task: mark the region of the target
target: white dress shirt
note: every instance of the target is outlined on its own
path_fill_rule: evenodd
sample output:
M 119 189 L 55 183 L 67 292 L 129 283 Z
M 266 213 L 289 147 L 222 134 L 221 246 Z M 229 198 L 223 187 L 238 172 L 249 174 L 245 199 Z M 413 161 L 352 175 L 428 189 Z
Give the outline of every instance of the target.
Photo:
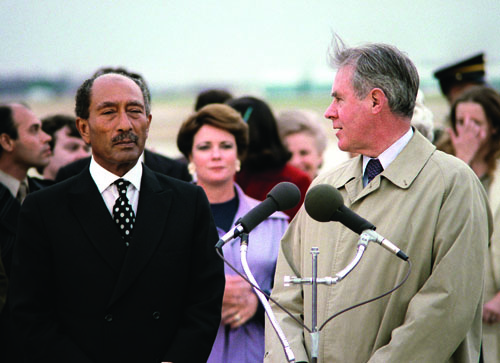
M 143 169 L 142 162 L 138 161 L 135 166 L 122 177 L 120 177 L 112 173 L 105 169 L 96 162 L 92 156 L 89 168 L 90 173 L 99 190 L 110 213 L 112 215 L 112 209 L 119 195 L 117 186 L 113 184 L 116 180 L 121 178 L 126 180 L 131 183 L 127 190 L 127 196 L 136 216 L 137 212 L 138 202 Z
M 4 185 L 11 193 L 16 198 L 20 187 L 21 181 L 20 181 L 14 177 L 0 170 L 0 183 Z M 28 185 L 28 180 L 26 177 L 24 180 L 27 186 Z

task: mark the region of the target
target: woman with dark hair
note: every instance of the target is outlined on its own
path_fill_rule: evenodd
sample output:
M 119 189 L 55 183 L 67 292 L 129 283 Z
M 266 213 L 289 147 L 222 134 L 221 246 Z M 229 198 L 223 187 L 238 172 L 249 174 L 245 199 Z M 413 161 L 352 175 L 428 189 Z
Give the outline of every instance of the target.
M 234 176 L 240 166 L 240 160 L 244 159 L 248 142 L 248 127 L 243 121 L 239 113 L 227 105 L 221 104 L 208 104 L 190 116 L 181 126 L 177 138 L 177 144 L 179 149 L 189 161 L 189 171 L 195 174 L 194 179 L 204 190 L 210 203 L 220 238 L 230 230 L 237 220 L 257 205 L 258 201 L 244 194 L 240 187 L 234 181 Z M 264 310 L 251 286 L 226 265 L 226 285 L 224 293 L 221 324 L 208 363 L 238 362 L 247 363 L 262 362 L 264 355 Z M 276 212 L 252 230 L 249 235 L 248 264 L 256 280 L 261 288 L 270 292 L 273 285 L 274 274 L 280 240 L 288 224 L 288 218 L 284 213 Z M 238 238 L 223 246 L 224 257 L 243 274 L 243 269 L 240 258 L 240 245 Z
M 451 127 L 446 134 L 437 144 L 437 148 L 454 155 L 466 162 L 475 172 L 487 190 L 489 184 L 493 181 L 494 173 L 497 163 L 497 159 L 500 149 L 500 113 L 499 94 L 491 88 L 483 86 L 478 86 L 469 89 L 460 95 L 452 105 L 450 116 Z
M 285 181 L 291 182 L 297 185 L 301 193 L 301 201 L 296 207 L 284 212 L 293 218 L 303 201 L 311 180 L 308 174 L 290 164 L 291 154 L 281 141 L 279 134 L 276 120 L 269 106 L 262 100 L 252 97 L 243 97 L 229 100 L 227 104 L 239 111 L 249 128 L 249 146 L 247 156 L 242 164 L 241 171 L 236 174 L 236 181 L 249 196 L 263 201 L 269 192 L 277 183 Z
M 458 97 L 453 104 L 450 115 L 451 127 L 446 138 L 437 143 L 438 148 L 454 155 L 467 162 L 482 182 L 488 194 L 495 225 L 500 226 L 500 94 L 488 87 L 478 86 L 467 90 Z M 500 355 L 500 232 L 496 227 L 491 237 L 488 255 L 486 257 L 486 269 L 483 314 L 483 337 L 482 354 L 484 362 L 498 362 Z

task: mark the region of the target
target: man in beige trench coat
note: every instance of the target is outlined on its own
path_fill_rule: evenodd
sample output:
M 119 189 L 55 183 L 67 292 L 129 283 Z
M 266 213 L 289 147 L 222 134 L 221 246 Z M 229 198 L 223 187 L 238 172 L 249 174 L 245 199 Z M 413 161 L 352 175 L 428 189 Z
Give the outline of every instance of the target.
M 361 154 L 331 171 L 320 175 L 311 185 L 328 184 L 338 189 L 343 196 L 346 206 L 373 223 L 379 233 L 399 246 L 409 256 L 413 266 L 409 278 L 403 286 L 388 296 L 338 316 L 323 328 L 319 336 L 319 362 L 331 363 L 340 362 L 478 362 L 480 348 L 484 274 L 484 257 L 492 227 L 491 216 L 485 193 L 473 171 L 463 162 L 438 150 L 410 125 L 419 83 L 417 70 L 409 58 L 395 47 L 377 43 L 347 49 L 337 37 L 332 47 L 331 62 L 338 70 L 332 89 L 333 100 L 324 116 L 332 120 L 340 150 Z M 284 275 L 311 277 L 311 246 L 319 246 L 318 277 L 333 276 L 347 265 L 354 257 L 359 236 L 337 222 L 321 223 L 311 219 L 303 207 L 290 225 L 282 241 L 272 296 L 295 316 L 311 327 L 311 287 L 307 285 L 283 287 Z M 408 265 L 377 245 L 370 245 L 360 263 L 353 272 L 337 285 L 330 286 L 320 285 L 318 289 L 318 326 L 338 311 L 388 291 L 404 278 L 408 270 Z M 297 362 L 309 362 L 311 354 L 311 341 L 309 333 L 282 311 L 273 306 L 278 321 L 289 341 Z M 286 361 L 282 348 L 273 330 L 266 324 L 266 363 Z M 371 159 L 378 159 L 383 170 L 369 182 L 365 170 Z

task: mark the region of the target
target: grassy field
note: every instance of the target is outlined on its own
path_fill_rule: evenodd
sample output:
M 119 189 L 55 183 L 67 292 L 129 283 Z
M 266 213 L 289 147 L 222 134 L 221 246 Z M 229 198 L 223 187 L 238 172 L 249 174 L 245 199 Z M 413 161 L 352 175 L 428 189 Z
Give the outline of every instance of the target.
M 176 137 L 180 124 L 192 111 L 195 100 L 195 94 L 191 97 L 183 96 L 162 97 L 156 100 L 153 96 L 152 112 L 153 118 L 147 147 L 170 157 L 176 157 L 180 155 L 176 145 Z M 329 94 L 322 96 L 298 96 L 266 98 L 276 114 L 285 109 L 292 109 L 296 108 L 313 110 L 322 116 L 331 101 Z M 74 114 L 74 100 L 70 98 L 38 102 L 29 102 L 30 106 L 39 118 L 57 113 Z M 320 117 L 320 121 L 324 127 L 326 133 L 329 137 L 329 144 L 325 155 L 324 170 L 343 161 L 347 158 L 346 154 L 336 148 L 336 139 L 332 130 L 332 125 L 330 121 Z M 442 127 L 448 107 L 443 97 L 437 96 L 427 97 L 425 102 L 434 114 L 434 119 L 436 124 Z

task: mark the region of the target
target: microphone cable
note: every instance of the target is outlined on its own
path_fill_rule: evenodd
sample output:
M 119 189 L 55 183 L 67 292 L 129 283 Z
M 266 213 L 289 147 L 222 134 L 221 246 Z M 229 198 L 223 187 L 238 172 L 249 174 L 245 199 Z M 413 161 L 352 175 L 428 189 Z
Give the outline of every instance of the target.
M 254 285 L 247 277 L 236 269 L 230 262 L 226 260 L 221 252 L 221 249 L 217 248 L 216 247 L 216 251 L 220 258 L 235 272 L 254 288 L 263 294 L 267 299 L 272 301 L 275 304 L 283 311 L 286 313 L 301 326 L 305 329 L 310 333 L 313 331 L 310 329 L 302 322 L 294 316 L 285 308 L 274 299 L 270 297 L 270 296 L 267 292 L 262 290 L 259 286 Z
M 333 319 L 338 316 L 344 313 L 361 306 L 372 302 L 382 298 L 392 293 L 401 287 L 408 279 L 410 275 L 412 267 L 411 261 L 408 258 L 406 261 L 408 264 L 408 270 L 405 276 L 402 281 L 398 283 L 398 284 L 388 291 L 380 295 L 370 299 L 361 302 L 344 309 L 334 314 L 330 317 L 319 327 L 318 331 L 321 331 L 323 327 Z
M 408 270 L 404 278 L 395 286 L 391 289 L 375 297 L 361 302 L 344 309 L 336 313 L 329 317 L 326 321 L 322 323 L 318 330 L 319 332 L 323 329 L 325 325 L 338 316 L 344 313 L 382 298 L 392 293 L 401 287 L 408 279 L 410 275 L 412 268 L 412 264 L 409 258 L 408 260 L 404 261 L 408 263 Z M 230 262 L 226 260 L 221 252 L 221 249 L 217 248 L 216 247 L 216 251 L 219 256 L 229 267 L 249 284 L 254 288 L 263 294 L 267 299 L 271 301 L 309 333 L 312 333 L 312 329 L 308 327 L 291 313 L 284 307 L 273 298 L 265 291 L 251 282 L 247 277 L 236 269 Z

